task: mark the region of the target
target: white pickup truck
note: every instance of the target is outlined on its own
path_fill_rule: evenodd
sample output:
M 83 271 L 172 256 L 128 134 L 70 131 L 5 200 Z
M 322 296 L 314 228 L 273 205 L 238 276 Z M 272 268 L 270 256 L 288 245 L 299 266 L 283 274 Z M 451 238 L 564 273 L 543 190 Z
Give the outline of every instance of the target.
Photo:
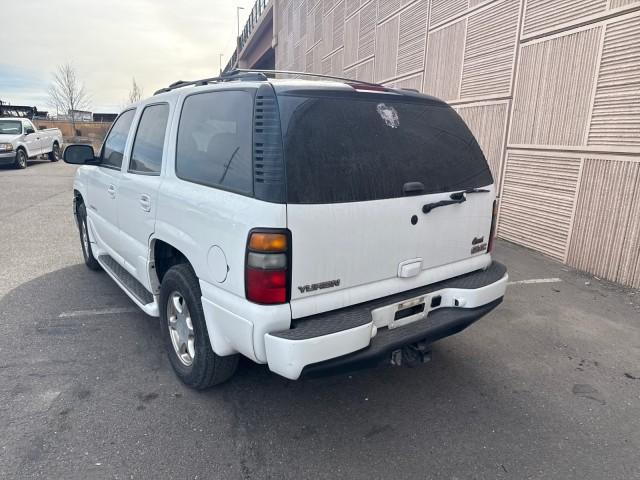
M 429 360 L 430 343 L 461 331 L 498 306 L 504 296 L 508 277 L 505 266 L 492 259 L 496 187 L 482 150 L 461 118 L 445 102 L 417 93 L 349 80 L 322 81 L 269 79 L 263 72 L 238 71 L 218 78 L 176 83 L 125 109 L 115 121 L 98 154 L 88 145 L 68 145 L 63 160 L 79 166 L 74 183 L 73 203 L 85 262 L 90 269 L 104 269 L 145 313 L 160 317 L 160 328 L 173 369 L 186 384 L 199 389 L 220 383 L 233 375 L 240 353 L 290 380 L 380 364 L 411 365 Z
M 7 117 L 9 118 L 0 118 L 0 165 L 11 165 L 21 169 L 26 168 L 28 159 L 43 155 L 47 155 L 50 161 L 58 161 L 62 150 L 63 140 L 61 131 L 56 128 L 37 130 L 29 119 Z

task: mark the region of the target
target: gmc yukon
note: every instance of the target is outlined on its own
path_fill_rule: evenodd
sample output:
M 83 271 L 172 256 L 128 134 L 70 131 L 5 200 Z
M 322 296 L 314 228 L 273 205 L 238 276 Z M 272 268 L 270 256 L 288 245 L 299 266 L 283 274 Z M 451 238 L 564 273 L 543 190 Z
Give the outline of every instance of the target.
M 494 181 L 482 151 L 464 122 L 446 103 L 426 95 L 353 80 L 328 78 L 322 80 L 270 79 L 261 71 L 235 71 L 219 77 L 191 82 L 177 82 L 121 112 L 96 156 L 91 146 L 69 145 L 63 159 L 79 166 L 74 183 L 74 209 L 86 266 L 104 270 L 145 313 L 159 318 L 166 349 L 175 372 L 189 386 L 200 389 L 225 381 L 234 373 L 240 354 L 291 380 L 381 364 L 408 365 L 428 361 L 431 343 L 461 331 L 495 308 L 503 299 L 508 279 L 505 266 L 491 259 L 496 207 Z

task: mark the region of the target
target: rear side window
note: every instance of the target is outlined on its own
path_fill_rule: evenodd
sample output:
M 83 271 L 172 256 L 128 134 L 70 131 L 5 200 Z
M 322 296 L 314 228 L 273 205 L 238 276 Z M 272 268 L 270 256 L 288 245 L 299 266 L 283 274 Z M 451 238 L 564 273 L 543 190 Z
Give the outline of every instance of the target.
M 252 134 L 253 96 L 246 91 L 218 91 L 191 95 L 185 99 L 178 128 L 176 159 L 176 173 L 179 178 L 193 182 L 245 194 L 251 194 L 253 190 L 252 161 L 252 152 L 251 148 Z
M 424 186 L 424 194 L 475 188 L 491 184 L 493 180 L 487 163 L 481 150 L 473 136 L 459 116 L 447 105 L 426 99 L 401 98 L 388 95 L 359 93 L 339 95 L 334 93 L 320 96 L 283 94 L 279 96 L 279 101 L 287 175 L 287 195 L 289 203 L 330 203 L 364 201 L 400 197 L 404 195 L 403 186 L 409 182 L 421 182 Z
M 132 109 L 124 112 L 116 119 L 103 145 L 103 152 L 100 165 L 119 169 L 121 168 L 124 151 L 127 139 L 134 115 L 136 109 Z
M 162 159 L 164 142 L 169 112 L 169 106 L 166 104 L 159 104 L 146 107 L 139 122 L 135 138 L 129 167 L 129 171 L 133 173 L 150 174 L 159 174 L 161 170 Z

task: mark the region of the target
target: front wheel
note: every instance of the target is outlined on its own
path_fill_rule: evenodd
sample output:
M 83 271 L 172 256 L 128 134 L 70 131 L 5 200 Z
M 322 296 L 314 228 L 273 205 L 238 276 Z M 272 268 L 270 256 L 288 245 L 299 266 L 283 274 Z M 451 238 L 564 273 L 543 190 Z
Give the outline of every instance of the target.
M 20 169 L 24 169 L 27 167 L 27 163 L 28 159 L 26 152 L 22 149 L 18 149 L 16 153 L 15 164 L 14 164 L 16 168 Z
M 213 352 L 210 343 L 201 301 L 201 292 L 198 280 L 191 266 L 186 264 L 179 264 L 170 268 L 162 279 L 159 304 L 162 335 L 171 365 L 182 382 L 195 389 L 202 390 L 228 380 L 235 372 L 238 362 L 238 355 L 234 355 L 222 357 Z
M 96 271 L 101 269 L 100 265 L 93 254 L 88 229 L 86 208 L 83 202 L 78 206 L 78 220 L 81 245 L 85 264 L 90 269 Z
M 60 158 L 60 147 L 57 143 L 53 143 L 52 151 L 48 153 L 48 159 L 52 162 L 57 162 Z

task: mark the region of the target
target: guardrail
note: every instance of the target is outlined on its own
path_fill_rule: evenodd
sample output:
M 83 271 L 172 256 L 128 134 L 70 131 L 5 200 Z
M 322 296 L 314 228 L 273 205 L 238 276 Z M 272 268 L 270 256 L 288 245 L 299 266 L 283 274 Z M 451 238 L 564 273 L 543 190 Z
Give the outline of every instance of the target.
M 256 0 L 246 23 L 237 40 L 236 47 L 232 56 L 223 71 L 225 72 L 237 67 L 238 54 L 242 51 L 248 40 L 251 34 L 258 24 L 262 14 L 272 2 L 272 0 Z

